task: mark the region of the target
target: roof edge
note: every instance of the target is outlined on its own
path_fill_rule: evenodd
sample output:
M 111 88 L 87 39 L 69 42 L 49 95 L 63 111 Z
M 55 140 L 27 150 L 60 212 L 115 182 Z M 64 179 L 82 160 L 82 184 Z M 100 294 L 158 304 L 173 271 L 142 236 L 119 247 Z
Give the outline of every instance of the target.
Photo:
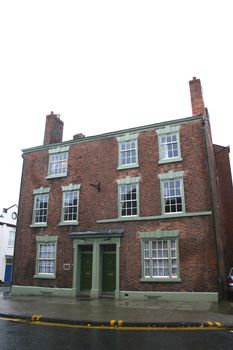
M 42 145 L 23 149 L 22 150 L 23 153 L 30 153 L 35 151 L 44 150 L 61 146 L 87 142 L 94 141 L 101 139 L 108 138 L 120 135 L 125 133 L 129 133 L 149 130 L 154 129 L 168 125 L 175 124 L 181 124 L 200 119 L 204 116 L 202 115 L 196 115 L 189 117 L 183 118 L 170 120 L 162 122 L 150 124 L 142 126 L 134 127 L 126 129 L 123 129 L 111 132 L 104 133 L 91 136 L 87 136 L 83 138 L 74 140 L 69 140 L 58 143 L 46 145 Z

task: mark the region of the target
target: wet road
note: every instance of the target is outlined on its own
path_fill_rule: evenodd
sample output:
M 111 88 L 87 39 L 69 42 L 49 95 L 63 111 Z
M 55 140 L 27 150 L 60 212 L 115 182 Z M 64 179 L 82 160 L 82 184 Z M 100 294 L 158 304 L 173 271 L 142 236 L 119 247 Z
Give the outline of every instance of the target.
M 188 350 L 196 349 L 227 350 L 233 349 L 233 332 L 228 330 L 192 330 L 188 331 L 176 330 L 165 330 L 161 331 L 157 330 L 143 331 L 132 330 L 134 331 L 115 329 L 111 330 L 105 329 L 97 329 L 89 328 L 85 329 L 57 326 L 50 326 L 20 323 L 10 321 L 0 320 L 0 349 L 3 350 L 44 350 L 48 350 L 52 349 L 57 350 L 85 350 L 103 350 L 107 349 L 114 350 L 122 350 L 130 348 L 136 350 L 148 349 L 159 350 L 175 349 L 179 350 L 190 349 Z

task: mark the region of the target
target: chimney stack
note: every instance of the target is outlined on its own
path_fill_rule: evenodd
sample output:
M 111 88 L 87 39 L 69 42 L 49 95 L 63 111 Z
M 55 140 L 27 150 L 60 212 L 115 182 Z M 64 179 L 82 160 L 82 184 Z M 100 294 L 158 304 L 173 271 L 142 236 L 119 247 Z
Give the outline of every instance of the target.
M 51 112 L 50 114 L 46 116 L 46 122 L 44 136 L 44 145 L 63 142 L 62 141 L 63 133 L 63 122 L 60 118 L 60 115 L 54 114 L 54 112 Z
M 205 110 L 205 106 L 203 98 L 201 83 L 200 79 L 197 79 L 196 77 L 192 77 L 194 78 L 190 81 L 189 80 L 190 92 L 191 98 L 192 112 L 193 115 L 197 115 L 204 114 Z

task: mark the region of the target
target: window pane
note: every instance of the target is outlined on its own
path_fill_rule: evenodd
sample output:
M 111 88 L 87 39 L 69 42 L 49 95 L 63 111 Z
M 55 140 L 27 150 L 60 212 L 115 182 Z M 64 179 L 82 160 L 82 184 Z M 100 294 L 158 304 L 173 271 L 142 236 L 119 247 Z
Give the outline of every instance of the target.
M 77 221 L 78 207 L 78 191 L 68 191 L 63 193 L 63 221 Z
M 181 180 L 173 180 L 169 181 L 163 182 L 163 186 L 164 204 L 164 209 L 165 213 L 171 213 L 182 212 L 183 208 L 182 207 L 182 201 L 181 184 Z
M 41 274 L 54 274 L 55 272 L 55 243 L 41 243 L 40 245 L 39 243 L 38 260 L 38 273 Z
M 66 175 L 67 171 L 67 164 L 68 156 L 68 152 L 63 152 L 65 153 L 59 153 L 51 155 L 50 154 L 49 163 L 49 175 L 62 175 L 62 174 Z
M 35 197 L 34 210 L 34 222 L 37 223 L 46 223 L 47 221 L 48 202 L 48 194 L 44 194 L 40 195 L 36 195 Z
M 130 216 L 137 215 L 137 190 L 136 185 L 123 185 L 121 186 L 120 187 L 120 198 L 121 204 L 120 202 L 121 208 L 121 216 Z
M 144 269 L 145 277 L 160 277 L 168 278 L 177 277 L 177 264 L 176 253 L 177 255 L 176 248 L 176 240 L 156 240 L 144 242 Z
M 10 248 L 14 247 L 15 239 L 15 231 L 13 230 L 9 232 L 8 243 L 8 247 L 12 247 Z
M 127 141 L 129 142 L 121 143 L 120 146 L 120 164 L 123 165 L 127 165 L 136 164 L 136 141 Z
M 162 159 L 170 158 L 174 158 L 179 156 L 178 147 L 178 139 L 176 134 L 169 134 L 161 137 L 161 143 Z

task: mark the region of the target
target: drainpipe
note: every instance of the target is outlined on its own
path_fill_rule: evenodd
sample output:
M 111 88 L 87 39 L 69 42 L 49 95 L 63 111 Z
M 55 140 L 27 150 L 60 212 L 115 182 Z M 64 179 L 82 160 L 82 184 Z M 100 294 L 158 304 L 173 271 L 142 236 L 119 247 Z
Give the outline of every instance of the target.
M 217 266 L 217 275 L 218 291 L 219 301 L 221 301 L 222 297 L 222 284 L 220 276 L 220 272 L 219 257 L 220 253 L 219 248 L 217 237 L 217 230 L 216 226 L 217 212 L 213 191 L 213 183 L 212 179 L 214 179 L 216 174 L 212 174 L 212 171 L 210 159 L 208 145 L 208 139 L 206 127 L 206 119 L 207 119 L 205 114 L 203 114 L 202 119 L 202 124 L 204 131 L 205 138 L 206 154 L 208 166 L 208 170 L 210 182 L 210 186 L 211 198 L 213 213 L 213 224 L 214 238 L 216 250 Z

